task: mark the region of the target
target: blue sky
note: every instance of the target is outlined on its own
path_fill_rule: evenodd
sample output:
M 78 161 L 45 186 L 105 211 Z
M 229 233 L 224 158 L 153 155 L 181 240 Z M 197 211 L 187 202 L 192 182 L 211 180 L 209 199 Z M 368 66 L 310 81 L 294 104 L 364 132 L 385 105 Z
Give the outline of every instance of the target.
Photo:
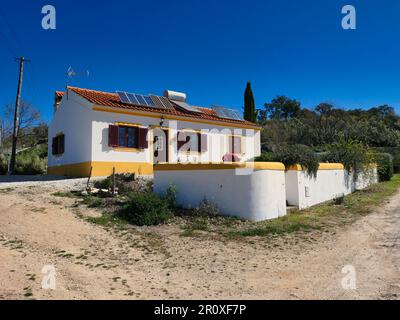
M 320 102 L 327 101 L 344 108 L 367 108 L 386 103 L 393 105 L 400 114 L 400 2 L 396 0 L 340 1 L 333 0 L 317 1 L 305 0 L 223 1 L 196 0 L 164 1 L 56 1 L 52 0 L 38 1 L 15 0 L 0 4 L 0 108 L 9 103 L 14 103 L 18 74 L 18 64 L 14 62 L 14 57 L 24 55 L 33 61 L 26 65 L 22 96 L 41 110 L 44 120 L 49 121 L 52 115 L 53 91 L 64 89 L 67 83 L 66 70 L 70 65 L 80 74 L 72 80 L 71 85 L 107 91 L 125 90 L 131 92 L 160 94 L 166 89 L 187 92 L 189 103 L 206 106 L 216 104 L 239 108 L 243 105 L 243 93 L 247 80 L 251 80 L 257 107 L 281 94 L 300 100 L 305 107 L 313 107 Z M 341 26 L 341 7 L 347 4 L 355 5 L 357 15 L 357 30 L 343 30 Z M 57 30 L 41 29 L 41 7 L 46 4 L 53 4 L 57 11 Z M 83 75 L 85 70 L 91 71 L 88 78 Z

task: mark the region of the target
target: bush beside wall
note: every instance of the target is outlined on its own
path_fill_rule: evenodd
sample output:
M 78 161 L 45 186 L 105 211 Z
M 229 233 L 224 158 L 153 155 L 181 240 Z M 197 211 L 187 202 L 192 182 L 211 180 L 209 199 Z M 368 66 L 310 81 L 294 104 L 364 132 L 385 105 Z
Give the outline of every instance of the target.
M 304 145 L 284 145 L 276 148 L 273 153 L 264 153 L 260 156 L 255 159 L 255 161 L 260 162 L 266 162 L 273 161 L 282 162 L 287 168 L 293 165 L 299 164 L 308 174 L 312 176 L 316 176 L 319 165 L 319 158 L 317 154 L 309 147 Z
M 130 195 L 129 199 L 127 203 L 121 211 L 120 214 L 122 218 L 133 224 L 141 226 L 144 225 L 156 225 L 164 222 L 171 218 L 173 215 L 172 211 L 171 211 L 169 202 L 153 193 L 139 193 Z
M 379 147 L 373 149 L 380 153 L 388 153 L 392 155 L 393 157 L 393 161 L 394 173 L 400 173 L 400 147 Z
M 375 160 L 377 164 L 377 169 L 378 173 L 379 181 L 389 181 L 392 177 L 394 173 L 393 164 L 393 158 L 391 154 L 387 153 L 376 153 L 375 156 Z

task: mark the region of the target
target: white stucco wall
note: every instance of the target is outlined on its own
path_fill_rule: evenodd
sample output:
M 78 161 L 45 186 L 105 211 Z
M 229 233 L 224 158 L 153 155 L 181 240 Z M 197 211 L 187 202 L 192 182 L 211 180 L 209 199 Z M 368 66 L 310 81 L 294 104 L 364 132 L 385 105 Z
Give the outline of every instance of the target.
M 377 183 L 377 172 L 375 167 L 367 174 L 360 174 L 355 182 L 355 180 L 353 176 L 343 169 L 335 170 L 318 170 L 316 178 L 309 176 L 305 171 L 289 170 L 285 173 L 286 193 L 287 204 L 299 207 L 300 210 L 335 198 L 342 195 L 346 195 L 358 190 L 365 188 L 374 183 Z
M 223 170 L 216 169 L 212 170 L 183 170 L 161 171 L 155 170 L 154 175 L 154 191 L 158 194 L 164 194 L 170 184 L 177 186 L 177 203 L 186 208 L 193 208 L 197 206 L 205 199 L 212 201 L 217 205 L 223 215 L 234 216 L 255 221 L 258 221 L 275 218 L 286 215 L 285 178 L 284 170 L 256 170 L 249 174 L 241 175 L 236 174 L 235 169 L 225 169 Z
M 93 112 L 91 109 L 92 104 L 78 95 L 71 91 L 70 91 L 68 95 L 64 95 L 57 110 L 54 115 L 52 120 L 49 125 L 48 134 L 48 165 L 49 167 L 67 164 L 85 162 L 91 160 L 91 145 L 92 137 L 91 120 Z M 63 155 L 52 155 L 52 138 L 58 134 L 62 132 L 65 136 L 65 149 Z
M 174 139 L 170 143 L 169 162 L 175 163 L 178 162 L 222 162 L 222 157 L 228 150 L 228 143 L 227 136 L 231 134 L 243 135 L 243 139 L 242 162 L 251 159 L 260 154 L 260 131 L 236 128 L 232 128 L 225 126 L 201 123 L 195 123 L 188 121 L 179 121 L 164 119 L 163 128 L 169 128 L 170 139 Z M 147 127 L 152 126 L 159 126 L 160 122 L 160 118 L 152 118 L 143 116 L 97 111 L 93 111 L 92 118 L 93 122 L 92 129 L 92 161 L 143 162 L 152 162 L 152 149 L 150 148 L 135 152 L 118 150 L 108 147 L 108 129 L 109 125 L 118 122 L 137 124 Z M 207 141 L 208 145 L 207 152 L 197 153 L 199 152 L 177 152 L 176 136 L 177 131 L 189 129 L 206 133 L 208 137 Z M 148 139 L 151 136 L 149 131 Z

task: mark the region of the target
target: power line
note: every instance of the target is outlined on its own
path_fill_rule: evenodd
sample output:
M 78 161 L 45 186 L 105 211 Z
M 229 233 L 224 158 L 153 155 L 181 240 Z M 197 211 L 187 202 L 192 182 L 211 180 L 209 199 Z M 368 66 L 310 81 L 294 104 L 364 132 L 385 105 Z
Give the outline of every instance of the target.
M 5 40 L 4 44 L 8 43 L 9 46 L 5 45 L 6 48 L 8 49 L 12 56 L 16 56 L 17 55 L 15 49 L 14 50 L 13 46 L 5 34 L 1 29 L 0 27 L 0 31 L 4 36 L 4 37 L 0 37 L 1 38 L 3 38 Z
M 19 38 L 17 34 L 10 23 L 9 22 L 4 13 L 0 7 L 0 17 L 3 22 L 4 28 L 0 28 L 0 30 L 3 33 L 4 37 L 10 46 L 8 49 L 12 52 L 13 56 L 18 56 L 17 52 L 21 52 L 21 42 L 18 40 Z M 8 29 L 8 33 L 11 33 L 10 37 L 8 37 L 6 33 L 6 29 Z

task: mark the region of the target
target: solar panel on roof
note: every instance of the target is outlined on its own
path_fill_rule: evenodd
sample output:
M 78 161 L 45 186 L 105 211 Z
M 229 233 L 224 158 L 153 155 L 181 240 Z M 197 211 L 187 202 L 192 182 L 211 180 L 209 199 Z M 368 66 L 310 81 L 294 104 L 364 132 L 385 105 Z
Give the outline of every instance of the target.
M 139 101 L 140 105 L 147 106 L 147 105 L 142 95 L 136 94 L 135 95 L 136 99 Z
M 242 120 L 242 118 L 238 112 L 232 109 L 227 109 L 226 108 L 225 113 L 230 119 L 241 120 Z
M 153 101 L 155 105 L 155 107 L 162 109 L 164 109 L 164 105 L 161 102 L 158 96 L 152 95 L 150 95 L 150 97 Z
M 134 94 L 128 93 L 127 94 L 127 95 L 131 103 L 136 105 L 140 105 L 140 104 L 137 100 Z
M 239 120 L 243 121 L 243 117 L 240 115 L 238 111 L 231 109 L 226 108 L 221 106 L 212 106 L 213 110 L 215 110 L 218 116 L 222 118 L 232 119 L 235 120 Z
M 159 98 L 162 104 L 168 109 L 174 108 L 173 107 L 172 105 L 168 99 L 168 98 L 161 96 L 159 96 Z
M 117 91 L 117 95 L 118 94 L 121 101 L 121 102 L 126 103 L 130 103 L 130 101 L 125 92 L 121 92 Z
M 117 91 L 117 93 L 119 97 L 121 102 L 128 104 L 137 105 L 143 106 L 156 107 L 156 105 L 153 100 L 150 96 L 143 95 L 131 93 L 119 91 Z
M 143 96 L 144 100 L 146 101 L 147 105 L 152 107 L 155 106 L 155 105 L 152 99 L 148 96 Z
M 168 100 L 161 99 L 163 98 L 163 97 L 152 95 L 150 95 L 150 97 L 152 100 L 154 104 L 154 107 L 162 109 L 171 109 L 172 107 L 168 101 Z
M 189 105 L 185 102 L 181 101 L 177 101 L 173 100 L 171 101 L 179 107 L 187 111 L 192 112 L 198 113 L 202 113 L 203 112 L 194 107 Z

